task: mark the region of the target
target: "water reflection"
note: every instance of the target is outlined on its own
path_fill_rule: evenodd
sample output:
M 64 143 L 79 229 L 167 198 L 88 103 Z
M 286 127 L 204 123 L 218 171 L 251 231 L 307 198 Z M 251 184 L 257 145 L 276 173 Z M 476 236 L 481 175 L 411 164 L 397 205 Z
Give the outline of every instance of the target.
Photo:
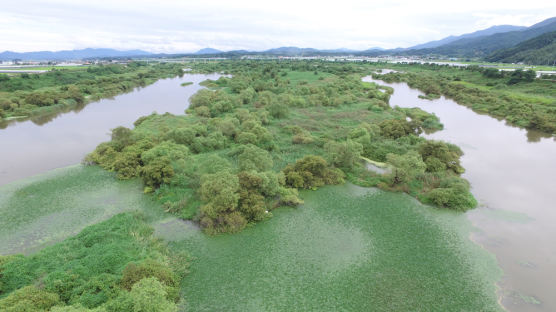
M 90 152 L 101 142 L 109 140 L 110 129 L 120 126 L 132 127 L 135 120 L 154 111 L 161 113 L 183 114 L 188 104 L 188 98 L 200 89 L 199 83 L 207 79 L 217 79 L 220 75 L 187 74 L 182 77 L 161 80 L 144 88 L 138 88 L 128 93 L 80 106 L 72 107 L 46 115 L 34 117 L 24 121 L 18 120 L 2 125 L 4 129 L 0 131 L 0 185 L 22 178 L 45 172 L 52 169 L 79 163 L 86 154 Z M 188 81 L 195 83 L 185 87 L 179 85 Z
M 556 161 L 556 143 L 550 135 L 536 131 L 528 131 L 507 125 L 504 121 L 474 112 L 468 108 L 443 97 L 437 100 L 425 100 L 418 98 L 421 92 L 410 88 L 404 83 L 386 84 L 366 76 L 365 81 L 373 81 L 395 88 L 390 100 L 391 106 L 410 107 L 418 107 L 426 111 L 435 113 L 444 125 L 444 130 L 424 136 L 428 138 L 448 141 L 461 147 L 465 154 L 462 158 L 462 164 L 466 169 L 464 177 L 470 181 L 473 193 L 480 203 L 480 207 L 467 213 L 469 218 L 479 231 L 473 234 L 473 239 L 497 256 L 498 261 L 505 273 L 500 285 L 502 289 L 502 303 L 511 311 L 556 311 L 556 298 L 553 294 L 556 289 L 556 219 Z

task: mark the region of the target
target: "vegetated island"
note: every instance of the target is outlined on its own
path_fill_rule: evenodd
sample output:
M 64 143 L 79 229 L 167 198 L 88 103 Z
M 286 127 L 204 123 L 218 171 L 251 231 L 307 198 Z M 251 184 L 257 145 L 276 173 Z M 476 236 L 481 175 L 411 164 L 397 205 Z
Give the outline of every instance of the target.
M 485 253 L 461 234 L 469 230 L 455 211 L 464 211 L 476 205 L 458 159 L 463 154 L 457 146 L 420 137 L 419 133 L 443 128 L 437 117 L 418 109 L 391 108 L 388 103 L 391 90 L 382 93 L 377 85 L 360 81 L 373 67 L 341 63 L 296 62 L 224 61 L 191 64 L 195 72 L 229 72 L 232 76 L 205 83 L 205 88 L 192 97 L 186 115 L 155 114 L 137 119 L 134 129 L 119 127 L 112 131 L 112 140 L 98 146 L 86 159 L 86 163 L 99 165 L 121 180 L 141 178 L 145 194 L 177 218 L 196 221 L 207 234 L 234 232 L 238 234 L 209 236 L 178 222 L 176 228 L 160 235 L 172 243 L 167 244 L 153 237 L 153 226 L 163 233 L 168 224 L 152 216 L 153 212 L 120 214 L 83 230 L 80 234 L 28 256 L 0 256 L 0 308 L 10 311 L 32 307 L 39 311 L 117 311 L 142 310 L 175 311 L 186 307 L 220 309 L 264 308 L 265 304 L 256 298 L 244 301 L 254 292 L 259 299 L 267 293 L 276 295 L 265 300 L 270 310 L 290 310 L 293 306 L 307 309 L 404 310 L 422 307 L 444 310 L 448 309 L 501 310 L 495 299 L 493 282 L 499 273 L 491 267 L 493 260 L 475 262 L 474 257 Z M 60 194 L 39 191 L 67 178 L 63 175 L 23 186 L 13 196 L 23 196 L 32 191 L 60 202 Z M 437 213 L 398 194 L 359 187 L 352 184 L 403 192 L 440 208 Z M 391 170 L 383 175 L 366 169 L 362 157 L 378 164 L 386 163 Z M 100 169 L 94 165 L 75 177 L 84 184 Z M 264 286 L 259 291 L 237 283 L 245 279 Z M 287 284 L 302 292 L 287 294 Z M 300 277 L 310 281 L 312 287 L 306 287 Z M 300 210 L 287 209 L 305 202 Z M 14 218 L 15 211 L 6 211 L 7 217 Z M 298 267 L 292 277 L 285 272 Z M 188 268 L 196 273 L 185 278 Z M 176 241 L 172 235 L 184 236 Z M 450 230 L 459 235 L 447 235 Z
M 146 193 L 154 192 L 156 197 L 169 211 L 183 218 L 196 220 L 207 232 L 238 232 L 248 224 L 266 219 L 275 207 L 283 205 L 295 206 L 303 202 L 297 193 L 301 189 L 316 189 L 324 185 L 342 183 L 346 180 L 362 185 L 407 192 L 424 202 L 462 211 L 475 207 L 476 203 L 469 191 L 468 183 L 458 175 L 464 171 L 458 161 L 463 152 L 455 146 L 444 142 L 429 141 L 417 135 L 425 130 L 442 129 L 438 118 L 419 109 L 390 108 L 388 104 L 389 93 L 380 92 L 375 84 L 361 82 L 361 74 L 355 69 L 344 70 L 345 66 L 324 66 L 316 71 L 303 71 L 305 63 L 297 64 L 263 63 L 250 69 L 250 63 L 218 63 L 216 68 L 195 64 L 194 68 L 205 72 L 225 69 L 232 74 L 232 78 L 223 77 L 209 83 L 214 88 L 201 90 L 191 98 L 187 116 L 155 115 L 143 117 L 135 122 L 135 129 L 117 128 L 112 132 L 112 141 L 101 144 L 86 160 L 116 173 L 122 179 L 142 177 Z M 380 162 L 387 162 L 394 167 L 391 173 L 383 176 L 371 173 L 362 165 L 361 156 Z

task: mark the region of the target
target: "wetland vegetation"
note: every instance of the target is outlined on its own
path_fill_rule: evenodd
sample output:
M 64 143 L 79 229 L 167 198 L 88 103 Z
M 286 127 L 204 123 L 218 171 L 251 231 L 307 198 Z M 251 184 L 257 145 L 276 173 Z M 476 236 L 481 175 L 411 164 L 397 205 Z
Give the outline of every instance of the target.
M 494 284 L 500 274 L 493 258 L 467 238 L 471 227 L 462 212 L 478 205 L 462 175 L 461 148 L 445 142 L 428 140 L 419 134 L 442 130 L 441 119 L 418 108 L 389 107 L 392 89 L 360 80 L 382 65 L 287 61 L 219 61 L 187 64 L 195 73 L 223 72 L 230 75 L 203 83 L 207 87 L 193 95 L 185 115 L 153 114 L 139 118 L 132 129 L 121 127 L 113 129 L 110 141 L 100 144 L 84 161 L 84 165 L 0 188 L 0 216 L 8 229 L 24 229 L 14 235 L 12 230 L 0 231 L 1 238 L 11 243 L 1 254 L 29 253 L 0 257 L 0 308 L 9 311 L 116 311 L 313 310 L 450 310 L 499 311 Z M 483 72 L 412 65 L 397 65 L 406 73 L 381 75 L 381 79 L 403 80 L 422 72 L 425 82 L 449 74 L 453 83 L 478 85 L 488 79 Z M 521 96 L 532 96 L 544 82 L 525 80 L 508 84 L 510 77 L 496 78 Z M 51 220 L 76 211 L 72 222 L 44 227 Z M 366 169 L 366 163 L 379 164 L 389 170 L 375 172 Z M 432 97 L 443 94 L 441 89 L 426 93 Z M 482 92 L 499 92 L 485 86 Z
M 273 208 L 283 205 L 297 205 L 303 201 L 298 195 L 299 189 L 315 189 L 324 185 L 341 183 L 346 180 L 362 185 L 407 192 L 425 202 L 442 207 L 463 211 L 474 207 L 476 203 L 469 191 L 469 184 L 458 176 L 464 171 L 458 162 L 462 152 L 455 146 L 441 142 L 429 142 L 417 135 L 423 131 L 433 131 L 442 127 L 436 117 L 418 109 L 391 108 L 388 104 L 389 93 L 380 91 L 375 84 L 363 83 L 356 67 L 330 64 L 229 62 L 197 65 L 195 69 L 201 71 L 227 70 L 233 77 L 206 83 L 211 89 L 202 90 L 192 97 L 185 116 L 155 114 L 138 119 L 133 130 L 121 127 L 113 130 L 111 141 L 102 144 L 85 160 L 118 174 L 119 179 L 142 178 L 146 193 L 152 193 L 171 212 L 183 218 L 196 220 L 210 233 L 240 231 L 249 223 L 261 221 L 270 216 Z M 360 156 L 393 165 L 391 174 L 381 175 L 366 171 Z

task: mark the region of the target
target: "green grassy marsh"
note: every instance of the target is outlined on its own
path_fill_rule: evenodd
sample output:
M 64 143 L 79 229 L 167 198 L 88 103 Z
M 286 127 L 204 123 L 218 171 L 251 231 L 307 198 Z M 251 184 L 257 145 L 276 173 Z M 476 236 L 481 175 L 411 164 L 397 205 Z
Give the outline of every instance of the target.
M 151 212 L 160 210 L 159 206 L 142 196 L 141 192 L 142 188 L 138 181 L 120 181 L 114 178 L 113 174 L 94 166 L 84 166 L 78 165 L 52 171 L 48 173 L 0 187 L 0 236 L 2 243 L 0 247 L 0 254 L 30 253 L 74 235 L 86 227 L 107 219 L 114 215 L 124 211 L 137 210 L 145 212 Z
M 500 311 L 496 300 L 494 283 L 500 275 L 493 257 L 467 239 L 470 226 L 464 215 L 423 206 L 407 195 L 360 187 L 348 183 L 340 186 L 328 186 L 313 192 L 307 191 L 302 194 L 306 204 L 296 208 L 282 208 L 275 211 L 273 218 L 233 235 L 208 236 L 187 224 L 181 228 L 174 224 L 170 239 L 170 248 L 188 252 L 193 257 L 190 273 L 183 283 L 184 298 L 190 311 L 437 311 Z M 184 240 L 177 240 L 180 232 Z
M 471 229 L 465 215 L 422 205 L 407 195 L 347 184 L 301 192 L 306 203 L 296 208 L 282 207 L 273 211 L 273 218 L 248 227 L 240 233 L 211 236 L 189 221 L 182 221 L 162 212 L 160 206 L 154 205 L 148 195 L 141 194 L 138 181 L 119 182 L 110 174 L 95 167 L 76 167 L 61 171 L 55 176 L 41 176 L 19 190 L 35 191 L 35 201 L 51 200 L 50 210 L 36 212 L 36 216 L 54 211 L 63 211 L 66 206 L 63 200 L 54 200 L 49 187 L 57 187 L 60 193 L 73 193 L 83 186 L 65 182 L 82 180 L 91 186 L 91 194 L 116 187 L 120 195 L 118 211 L 141 210 L 143 216 L 138 219 L 129 213 L 116 215 L 97 225 L 87 228 L 74 238 L 69 238 L 30 256 L 0 265 L 0 281 L 8 292 L 0 295 L 0 305 L 11 289 L 36 284 L 45 273 L 49 291 L 67 299 L 54 303 L 61 307 L 67 304 L 99 307 L 100 311 L 118 311 L 108 309 L 110 298 L 118 296 L 124 267 L 131 261 L 139 263 L 154 258 L 169 264 L 173 255 L 188 255 L 180 262 L 188 266 L 188 275 L 181 278 L 180 311 L 339 311 L 498 311 L 494 283 L 501 275 L 494 258 L 467 238 Z M 73 292 L 55 287 L 56 281 L 66 277 L 61 272 L 74 272 L 81 277 L 76 282 L 80 290 Z M 102 281 L 90 279 L 88 272 L 110 273 Z M 96 285 L 110 285 L 113 291 L 91 292 L 91 286 Z M 53 237 L 59 234 L 57 227 L 47 227 L 42 234 Z M 167 243 L 148 243 L 150 232 Z M 22 206 L 20 213 L 31 213 L 37 206 Z M 97 243 L 89 248 L 82 245 L 91 239 Z M 103 203 L 93 195 L 92 202 Z M 17 271 L 23 279 L 13 278 Z M 6 208 L 4 200 L 0 207 Z

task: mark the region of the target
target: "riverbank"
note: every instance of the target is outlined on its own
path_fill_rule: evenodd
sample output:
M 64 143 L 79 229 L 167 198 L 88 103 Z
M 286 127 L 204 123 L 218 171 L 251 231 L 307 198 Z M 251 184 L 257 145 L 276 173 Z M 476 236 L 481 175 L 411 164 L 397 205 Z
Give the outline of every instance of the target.
M 89 66 L 73 70 L 59 69 L 34 74 L 24 73 L 11 76 L 0 74 L 0 125 L 8 123 L 11 117 L 24 118 L 40 117 L 41 115 L 50 114 L 110 97 L 132 90 L 136 87 L 149 85 L 162 78 L 168 78 L 183 74 L 183 64 L 163 64 L 149 65 L 139 62 L 134 62 L 127 65 L 107 65 Z
M 509 126 L 505 122 L 474 111 L 449 99 L 424 100 L 419 98 L 422 92 L 410 88 L 406 83 L 386 83 L 375 80 L 375 82 L 389 86 L 395 89 L 389 104 L 404 107 L 418 107 L 426 111 L 436 114 L 445 125 L 445 129 L 425 136 L 430 139 L 447 141 L 458 145 L 463 149 L 462 164 L 467 170 L 462 176 L 470 181 L 473 193 L 479 202 L 479 207 L 466 214 L 478 231 L 473 233 L 472 239 L 496 256 L 504 275 L 500 281 L 502 303 L 509 311 L 553 311 L 556 306 L 551 290 L 555 288 L 556 275 L 554 259 L 555 251 L 553 240 L 556 235 L 553 225 L 556 215 L 551 208 L 556 199 L 552 186 L 556 170 L 553 161 L 556 157 L 556 143 L 551 137 Z
M 10 147 L 3 150 L 0 154 L 0 185 L 45 172 L 54 169 L 80 163 L 87 153 L 91 152 L 100 143 L 110 139 L 110 130 L 119 126 L 132 127 L 134 122 L 140 117 L 156 112 L 162 113 L 182 114 L 187 105 L 187 99 L 202 88 L 199 83 L 207 79 L 217 79 L 219 75 L 186 74 L 182 77 L 162 79 L 144 88 L 138 88 L 110 99 L 106 99 L 91 103 L 78 109 L 30 120 L 15 122 L 4 129 L 0 129 L 0 142 Z M 184 81 L 195 83 L 186 87 L 179 86 Z
M 407 82 L 411 87 L 421 90 L 425 98 L 430 99 L 446 96 L 480 114 L 488 114 L 496 118 L 505 120 L 508 124 L 533 131 L 542 132 L 549 136 L 556 136 L 556 88 L 554 88 L 554 82 L 535 78 L 534 72 L 506 72 L 491 68 L 470 67 L 463 69 L 434 65 L 421 65 L 415 66 L 400 65 L 393 67 L 405 72 L 389 73 L 379 78 L 387 82 Z

